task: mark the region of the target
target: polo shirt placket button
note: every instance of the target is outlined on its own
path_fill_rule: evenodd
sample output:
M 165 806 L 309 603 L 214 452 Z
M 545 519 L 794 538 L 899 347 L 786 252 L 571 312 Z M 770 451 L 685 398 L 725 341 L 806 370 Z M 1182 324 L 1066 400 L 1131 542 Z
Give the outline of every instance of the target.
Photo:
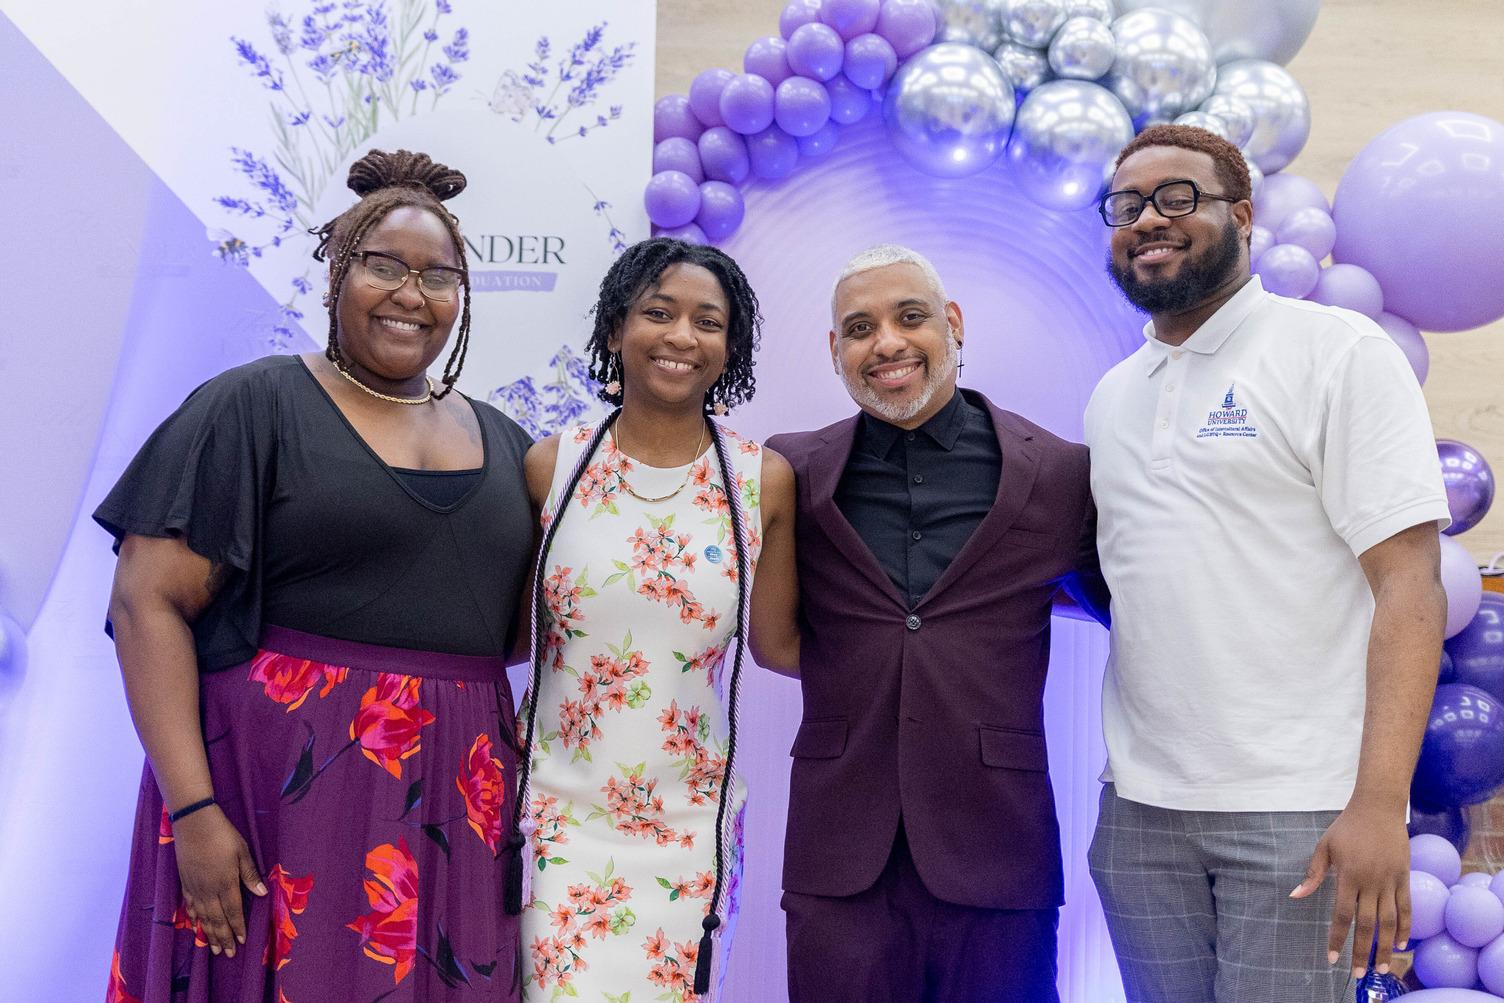
M 916 614 L 910 614 L 905 621 L 906 628 L 912 631 L 917 631 L 921 626 L 921 618 Z

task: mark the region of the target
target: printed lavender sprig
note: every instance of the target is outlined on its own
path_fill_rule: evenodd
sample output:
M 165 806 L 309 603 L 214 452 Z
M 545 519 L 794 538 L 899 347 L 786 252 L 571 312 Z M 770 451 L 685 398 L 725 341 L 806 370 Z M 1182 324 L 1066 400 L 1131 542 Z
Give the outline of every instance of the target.
M 487 400 L 513 419 L 536 440 L 562 431 L 578 422 L 596 407 L 599 384 L 590 377 L 586 361 L 566 344 L 558 350 L 550 361 L 553 379 L 540 390 L 532 376 L 525 376 L 493 391 Z
M 614 255 L 619 256 L 627 249 L 626 234 L 615 224 L 610 215 L 611 203 L 602 199 L 586 185 L 585 187 L 593 201 L 593 213 L 604 220 L 609 228 L 608 233 L 608 239 L 611 243 Z
M 603 91 L 635 58 L 635 41 L 608 48 L 603 44 L 608 23 L 604 21 L 592 27 L 556 62 L 551 62 L 553 48 L 549 37 L 540 37 L 534 47 L 533 57 L 522 71 L 507 70 L 494 91 L 491 108 L 520 122 L 532 115 L 535 132 L 549 125 L 544 134 L 550 143 L 587 136 L 590 132 L 607 126 L 621 117 L 621 105 L 608 105 L 604 114 L 598 112 L 582 123 L 577 116 L 571 129 L 562 129 L 567 119 L 576 111 L 586 115 L 600 99 Z

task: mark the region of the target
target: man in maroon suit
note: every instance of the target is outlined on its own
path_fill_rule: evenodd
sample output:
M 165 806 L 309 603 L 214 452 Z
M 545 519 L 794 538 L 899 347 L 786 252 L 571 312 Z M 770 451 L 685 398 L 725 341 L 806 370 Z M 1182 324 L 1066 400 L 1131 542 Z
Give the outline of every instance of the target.
M 1063 585 L 1088 609 L 1105 603 L 1097 575 L 1087 451 L 957 386 L 963 318 L 927 259 L 887 244 L 861 253 L 844 269 L 833 296 L 832 362 L 861 413 L 818 431 L 774 436 L 767 445 L 787 457 L 797 475 L 803 720 L 794 743 L 784 874 L 791 1003 L 1047 1003 L 1055 1000 L 1056 928 L 1063 876 L 1042 715 L 1052 602 Z

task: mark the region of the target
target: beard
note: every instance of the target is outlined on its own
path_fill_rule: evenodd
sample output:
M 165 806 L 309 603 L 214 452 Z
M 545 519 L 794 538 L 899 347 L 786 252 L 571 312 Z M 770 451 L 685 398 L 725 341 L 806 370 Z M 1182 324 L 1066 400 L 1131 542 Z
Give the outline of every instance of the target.
M 1229 222 L 1216 242 L 1198 255 L 1183 262 L 1177 274 L 1167 279 L 1140 281 L 1134 274 L 1131 259 L 1126 267 L 1119 268 L 1110 250 L 1107 261 L 1107 270 L 1127 300 L 1138 309 L 1150 314 L 1173 314 L 1192 308 L 1204 301 L 1216 290 L 1229 282 L 1239 261 L 1243 246 L 1242 239 L 1235 224 Z
M 841 378 L 854 402 L 864 410 L 892 424 L 908 421 L 927 408 L 935 396 L 957 370 L 959 359 L 959 347 L 954 337 L 947 336 L 944 358 L 937 365 L 927 358 L 924 360 L 927 376 L 921 388 L 908 401 L 889 401 L 867 383 L 859 373 L 854 377 L 842 370 Z

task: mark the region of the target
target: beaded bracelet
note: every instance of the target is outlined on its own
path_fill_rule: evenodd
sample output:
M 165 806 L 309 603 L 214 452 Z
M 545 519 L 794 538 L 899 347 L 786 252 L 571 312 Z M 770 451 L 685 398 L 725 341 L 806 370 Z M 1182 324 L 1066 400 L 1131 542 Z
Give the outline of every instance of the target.
M 174 823 L 183 818 L 208 806 L 218 804 L 212 796 L 192 803 L 168 814 L 168 823 Z

